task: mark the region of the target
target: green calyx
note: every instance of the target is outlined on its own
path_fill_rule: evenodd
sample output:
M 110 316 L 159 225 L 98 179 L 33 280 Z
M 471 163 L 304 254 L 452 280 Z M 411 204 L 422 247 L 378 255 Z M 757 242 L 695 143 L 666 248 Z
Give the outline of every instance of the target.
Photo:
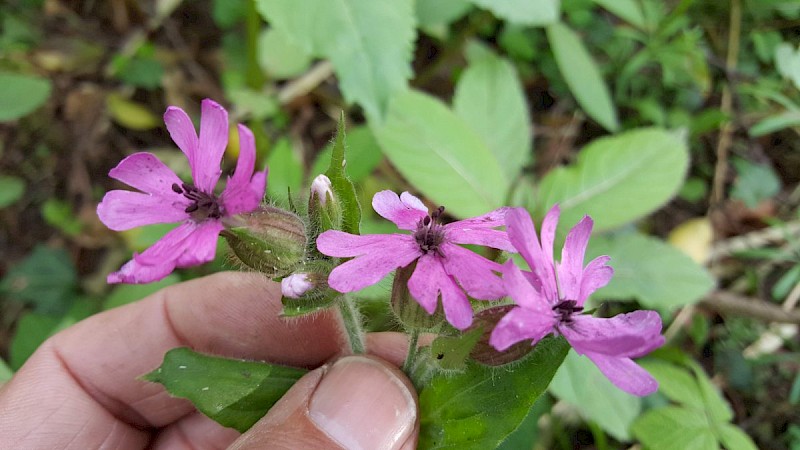
M 237 218 L 236 226 L 224 230 L 221 234 L 227 241 L 234 255 L 244 264 L 270 277 L 281 277 L 292 273 L 303 260 L 307 244 L 305 226 L 302 220 L 295 214 L 275 207 L 265 206 L 254 212 L 242 215 Z

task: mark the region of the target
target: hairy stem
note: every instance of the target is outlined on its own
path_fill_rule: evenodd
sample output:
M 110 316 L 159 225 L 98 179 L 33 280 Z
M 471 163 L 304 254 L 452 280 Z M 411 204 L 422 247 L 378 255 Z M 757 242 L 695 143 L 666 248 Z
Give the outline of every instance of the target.
M 347 335 L 348 343 L 353 354 L 361 354 L 365 353 L 366 349 L 364 338 L 364 332 L 362 326 L 360 313 L 352 298 L 347 295 L 342 295 L 338 303 L 339 310 L 344 326 Z
M 409 340 L 408 352 L 406 358 L 402 367 L 402 370 L 407 374 L 409 374 L 413 366 L 416 359 L 417 351 L 417 345 L 419 336 L 419 332 L 416 328 L 410 331 Z

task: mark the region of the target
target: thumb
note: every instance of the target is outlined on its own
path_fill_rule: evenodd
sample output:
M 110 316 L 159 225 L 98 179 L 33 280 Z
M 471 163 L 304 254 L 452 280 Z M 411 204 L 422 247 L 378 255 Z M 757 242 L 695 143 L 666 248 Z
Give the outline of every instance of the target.
M 266 448 L 277 449 L 319 448 L 372 449 L 413 449 L 416 445 L 418 430 L 417 396 L 410 382 L 397 368 L 382 360 L 366 356 L 349 356 L 308 373 L 295 384 L 280 401 L 275 404 L 268 414 L 234 442 L 230 449 Z

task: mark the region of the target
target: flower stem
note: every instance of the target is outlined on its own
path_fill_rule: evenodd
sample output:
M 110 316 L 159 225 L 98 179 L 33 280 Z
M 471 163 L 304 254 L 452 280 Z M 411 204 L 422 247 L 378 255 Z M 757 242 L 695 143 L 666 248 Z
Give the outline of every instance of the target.
M 419 335 L 419 331 L 416 329 L 411 329 L 409 336 L 409 341 L 408 352 L 402 368 L 405 373 L 409 374 L 413 366 L 416 359 L 417 351 L 417 346 Z
M 352 354 L 363 354 L 366 350 L 364 339 L 364 334 L 361 322 L 360 312 L 350 296 L 346 295 L 342 295 L 339 302 L 337 302 L 347 336 L 348 341 Z

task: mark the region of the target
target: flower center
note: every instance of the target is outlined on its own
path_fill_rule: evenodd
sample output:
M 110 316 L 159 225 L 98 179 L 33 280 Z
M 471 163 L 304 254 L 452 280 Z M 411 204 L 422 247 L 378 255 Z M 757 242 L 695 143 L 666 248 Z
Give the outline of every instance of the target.
M 195 222 L 200 222 L 209 218 L 218 219 L 222 217 L 223 213 L 223 207 L 220 201 L 215 195 L 204 192 L 200 190 L 193 185 L 185 183 L 179 185 L 173 182 L 172 189 L 174 192 L 182 195 L 192 202 L 184 209 Z
M 573 314 L 583 311 L 584 308 L 580 306 L 577 306 L 577 300 L 563 300 L 556 305 L 551 308 L 556 314 L 560 316 L 561 322 L 571 322 Z
M 435 252 L 440 256 L 444 256 L 438 248 L 444 240 L 444 227 L 438 221 L 444 211 L 444 207 L 440 206 L 435 211 L 418 222 L 417 229 L 413 236 L 423 253 Z

